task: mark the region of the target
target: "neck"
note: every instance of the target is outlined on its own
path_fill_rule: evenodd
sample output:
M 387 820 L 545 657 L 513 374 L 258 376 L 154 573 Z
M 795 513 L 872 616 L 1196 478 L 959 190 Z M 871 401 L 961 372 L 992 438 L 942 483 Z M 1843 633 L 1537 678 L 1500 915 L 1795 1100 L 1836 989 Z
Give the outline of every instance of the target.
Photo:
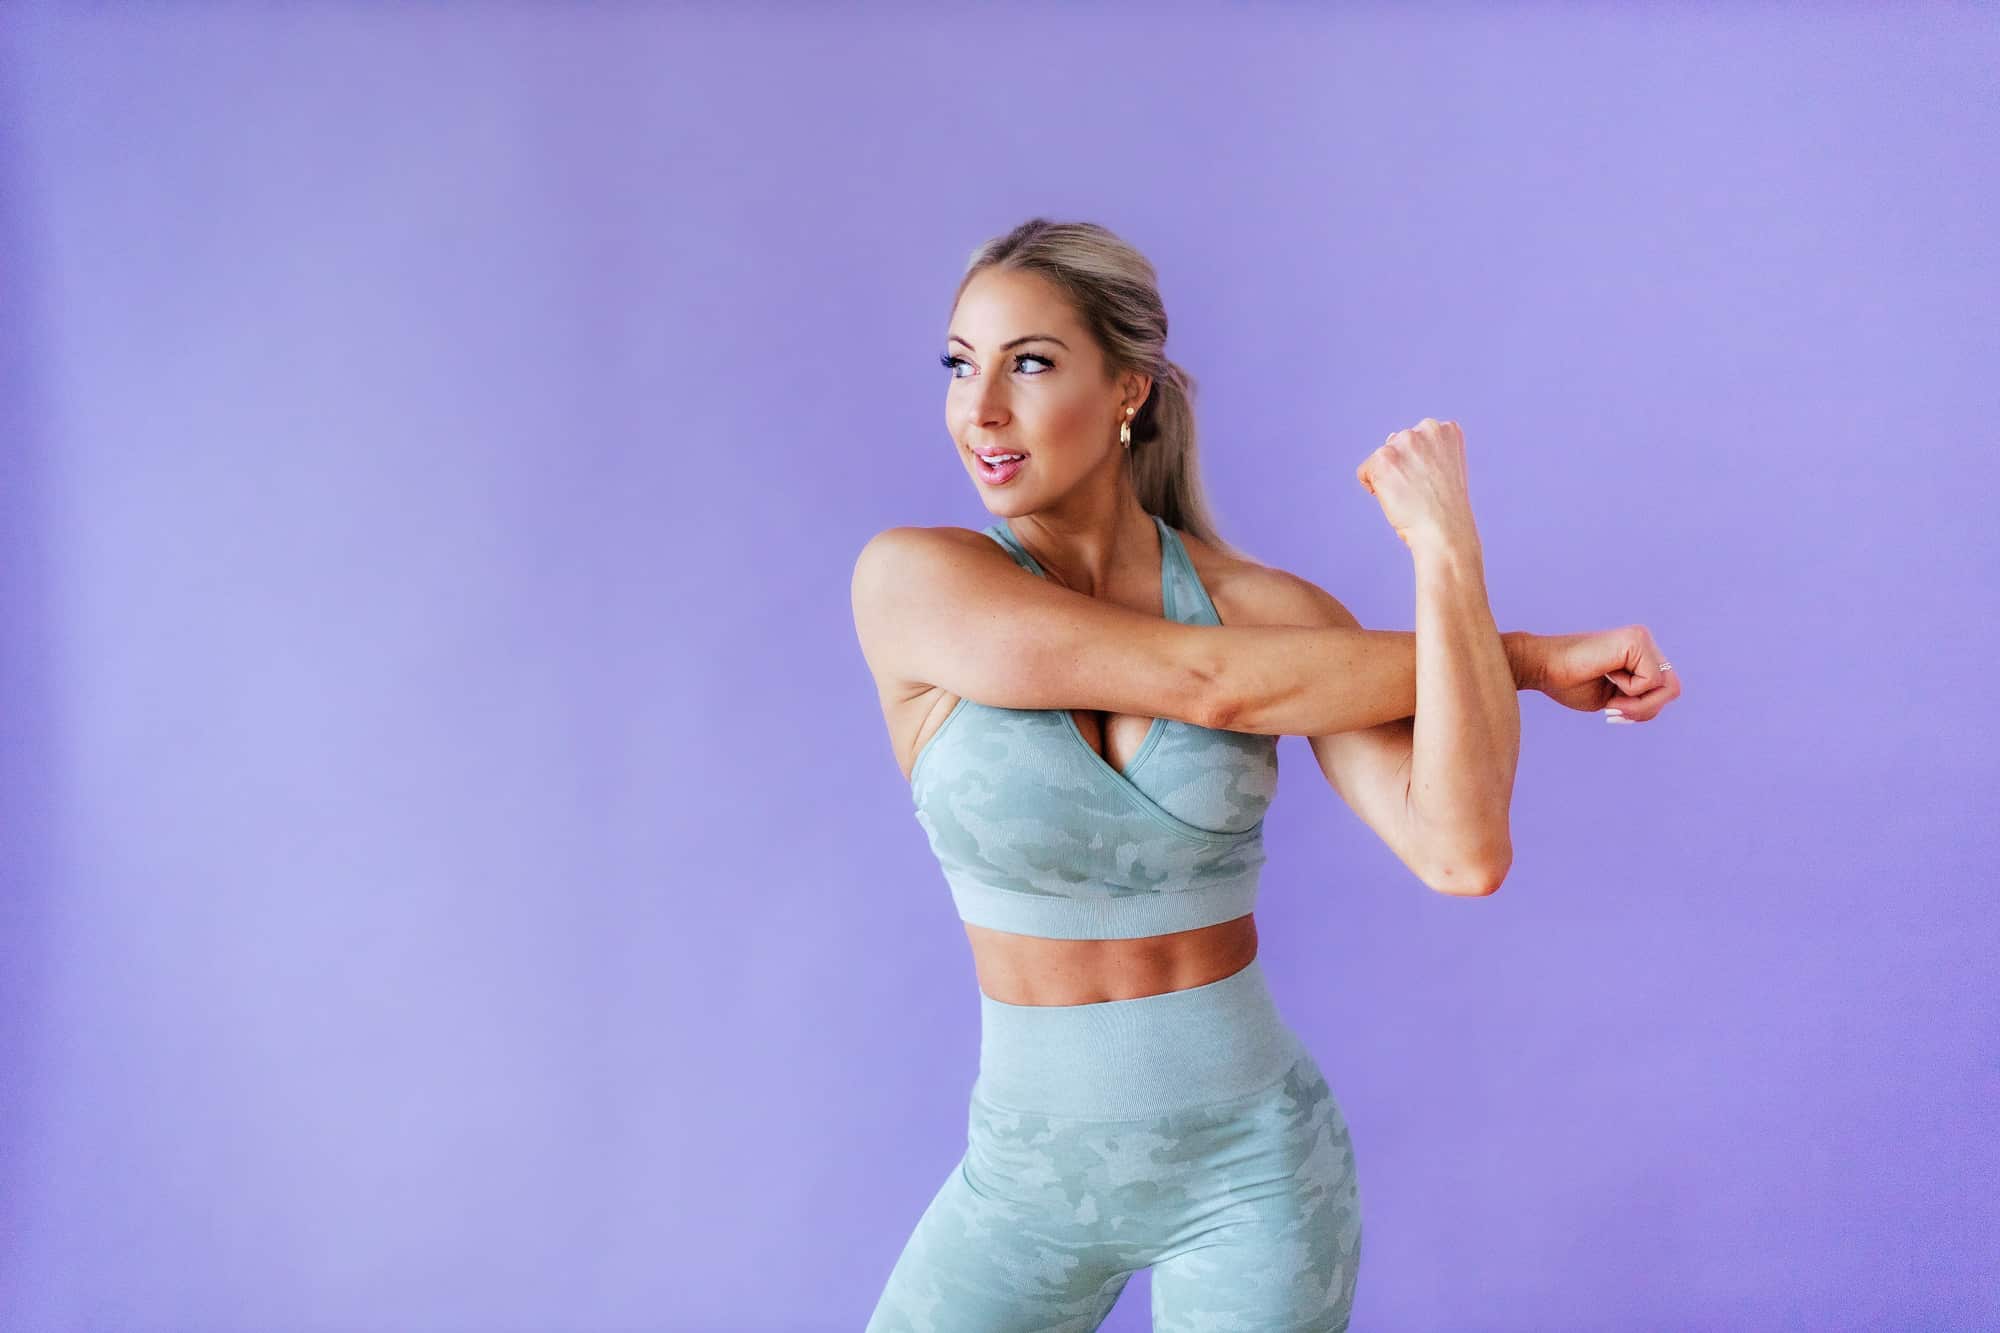
M 1009 528 L 1034 559 L 1064 586 L 1090 596 L 1110 596 L 1120 588 L 1144 589 L 1147 597 L 1157 589 L 1162 558 L 1161 537 L 1154 519 L 1126 492 L 1117 508 L 1100 518 L 1046 510 L 1008 520 Z

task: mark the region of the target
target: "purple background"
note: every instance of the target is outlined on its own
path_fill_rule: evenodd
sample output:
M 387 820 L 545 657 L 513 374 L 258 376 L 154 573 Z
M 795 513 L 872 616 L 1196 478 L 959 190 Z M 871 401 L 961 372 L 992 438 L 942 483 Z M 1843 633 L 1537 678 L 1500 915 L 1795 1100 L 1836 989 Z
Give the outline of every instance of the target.
M 1365 1211 L 1356 1330 L 1961 1329 L 2000 1323 L 2000 1030 L 1993 697 L 1998 22 L 1991 7 L 1610 6 L 1097 8 L 1016 4 L 941 8 L 9 6 L 0 35 L 4 749 L 0 1324 L 27 1330 L 858 1330 L 917 1216 L 962 1150 L 979 1021 L 971 956 L 898 774 L 849 615 L 852 558 L 881 527 L 989 522 L 942 423 L 946 304 L 972 246 L 1032 215 L 1102 221 L 1159 265 L 1177 359 L 1198 379 L 1204 468 L 1225 536 L 1332 591 L 1372 628 L 1414 624 L 1409 558 L 1352 472 L 1387 433 L 1429 415 L 1461 421 L 1499 624 L 1551 633 L 1644 622 L 1682 672 L 1687 695 L 1655 723 L 1622 729 L 1525 694 L 1512 875 L 1491 900 L 1429 894 L 1329 791 L 1302 739 L 1285 739 L 1259 927 L 1279 1006 L 1320 1059 L 1354 1130 Z M 1105 1327 L 1147 1327 L 1143 1276 Z

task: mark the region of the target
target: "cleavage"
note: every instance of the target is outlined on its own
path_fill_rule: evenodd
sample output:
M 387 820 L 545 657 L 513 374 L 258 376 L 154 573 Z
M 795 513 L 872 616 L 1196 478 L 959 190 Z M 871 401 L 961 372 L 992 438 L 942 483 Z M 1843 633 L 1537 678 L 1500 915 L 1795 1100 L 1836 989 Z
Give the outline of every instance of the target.
M 1112 767 L 1122 774 L 1143 745 L 1156 720 L 1145 716 L 1073 709 L 1071 715 L 1083 739 Z
M 1109 765 L 1122 775 L 1144 744 L 1157 720 L 1151 717 L 1079 709 L 1070 711 L 1070 715 L 1083 740 Z M 1167 569 L 1169 554 L 1165 532 L 1159 532 L 1160 520 L 1154 518 L 1159 546 L 1157 562 L 1160 608 L 1157 614 L 1163 619 L 1168 619 Z M 1044 568 L 1034 571 L 1045 579 L 1050 577 Z

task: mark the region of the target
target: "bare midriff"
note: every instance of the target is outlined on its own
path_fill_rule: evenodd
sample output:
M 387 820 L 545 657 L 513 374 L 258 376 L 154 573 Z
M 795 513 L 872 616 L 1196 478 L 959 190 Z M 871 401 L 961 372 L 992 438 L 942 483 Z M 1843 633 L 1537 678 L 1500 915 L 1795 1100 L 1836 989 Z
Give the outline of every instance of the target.
M 965 923 L 981 991 L 993 1000 L 1016 1005 L 1064 1006 L 1143 997 L 1207 984 L 1234 975 L 1257 957 L 1257 940 L 1254 917 L 1249 915 L 1184 932 L 1130 939 L 1064 940 L 1016 934 Z

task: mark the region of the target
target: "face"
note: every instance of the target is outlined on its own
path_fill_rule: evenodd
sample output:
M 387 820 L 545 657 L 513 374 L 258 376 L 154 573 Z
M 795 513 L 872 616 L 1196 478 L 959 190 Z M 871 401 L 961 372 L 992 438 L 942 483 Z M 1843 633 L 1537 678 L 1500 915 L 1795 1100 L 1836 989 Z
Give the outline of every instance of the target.
M 1010 516 L 1033 511 L 1091 476 L 1115 476 L 1123 461 L 1118 429 L 1127 406 L 1138 408 L 1150 383 L 1143 376 L 1127 375 L 1108 381 L 1103 355 L 1055 287 L 1034 273 L 996 268 L 982 272 L 965 287 L 950 321 L 944 358 L 949 377 L 945 418 L 961 459 L 990 509 Z M 1024 455 L 990 468 L 980 456 Z

